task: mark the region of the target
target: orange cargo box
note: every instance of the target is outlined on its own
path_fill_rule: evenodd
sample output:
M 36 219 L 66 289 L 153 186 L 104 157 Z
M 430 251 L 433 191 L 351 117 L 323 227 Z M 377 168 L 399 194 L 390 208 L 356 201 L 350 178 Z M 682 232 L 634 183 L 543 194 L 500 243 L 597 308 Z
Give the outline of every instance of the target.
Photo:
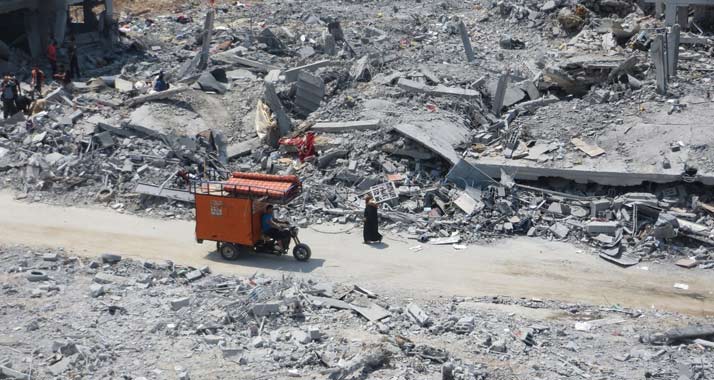
M 196 223 L 196 240 L 201 241 L 206 240 L 252 246 L 260 239 L 261 231 L 260 219 L 268 203 L 286 203 L 298 196 L 302 189 L 300 180 L 295 176 L 282 176 L 254 173 L 240 173 L 236 172 L 226 181 L 215 182 L 203 181 L 194 183 L 193 190 L 195 197 Z

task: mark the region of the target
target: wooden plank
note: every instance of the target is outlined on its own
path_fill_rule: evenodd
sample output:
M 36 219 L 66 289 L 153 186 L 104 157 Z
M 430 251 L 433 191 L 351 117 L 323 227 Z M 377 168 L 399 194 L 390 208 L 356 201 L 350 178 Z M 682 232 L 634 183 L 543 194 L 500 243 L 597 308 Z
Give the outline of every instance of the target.
M 597 157 L 601 155 L 607 153 L 603 149 L 596 145 L 592 145 L 587 143 L 581 139 L 577 138 L 570 139 L 572 144 L 592 158 Z

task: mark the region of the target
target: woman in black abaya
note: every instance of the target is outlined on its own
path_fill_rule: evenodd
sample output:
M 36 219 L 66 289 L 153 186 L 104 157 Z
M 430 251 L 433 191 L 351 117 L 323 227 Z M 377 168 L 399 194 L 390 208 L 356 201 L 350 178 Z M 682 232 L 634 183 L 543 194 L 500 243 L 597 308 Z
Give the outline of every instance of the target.
M 364 228 L 363 235 L 365 244 L 368 244 L 382 241 L 382 235 L 378 231 L 379 218 L 378 215 L 378 205 L 370 194 L 365 197 L 364 224 Z

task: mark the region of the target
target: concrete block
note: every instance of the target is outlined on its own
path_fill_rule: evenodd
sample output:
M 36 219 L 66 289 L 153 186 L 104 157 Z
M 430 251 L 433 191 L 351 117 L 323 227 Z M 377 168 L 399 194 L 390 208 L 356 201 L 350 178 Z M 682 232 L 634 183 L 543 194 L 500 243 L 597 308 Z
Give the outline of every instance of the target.
M 251 346 L 255 348 L 259 348 L 264 347 L 266 342 L 265 341 L 261 336 L 254 338 L 251 342 Z
M 325 85 L 322 79 L 318 76 L 313 75 L 306 72 L 300 72 L 296 86 L 296 93 L 294 103 L 298 112 L 302 115 L 306 116 L 318 109 L 325 94 Z
M 309 326 L 307 330 L 308 335 L 309 335 L 312 340 L 321 340 L 322 338 L 322 334 L 320 329 L 316 326 Z
M 185 276 L 186 278 L 189 282 L 197 280 L 203 277 L 203 273 L 199 270 L 195 270 L 188 272 Z
M 58 255 L 55 253 L 50 253 L 43 255 L 42 258 L 45 261 L 54 262 L 58 261 Z
M 243 353 L 243 349 L 240 347 L 225 347 L 221 349 L 223 357 L 224 358 L 228 358 L 237 356 Z
M 570 229 L 565 225 L 561 223 L 556 223 L 550 227 L 549 230 L 559 239 L 563 239 L 567 237 L 570 231 Z
M 591 201 L 590 207 L 591 211 L 591 216 L 592 218 L 596 218 L 601 212 L 604 212 L 611 208 L 611 204 L 610 200 L 604 199 L 600 199 L 598 200 Z
M 134 90 L 133 82 L 123 79 L 119 77 L 116 77 L 114 81 L 114 88 L 121 92 L 130 92 Z
M 104 294 L 105 294 L 105 289 L 103 285 L 95 283 L 95 284 L 90 285 L 90 295 L 92 298 L 96 298 Z
M 251 310 L 252 310 L 253 315 L 257 317 L 266 316 L 279 313 L 280 311 L 281 302 L 268 302 L 266 303 L 258 303 L 253 305 Z
M 115 282 L 117 276 L 112 275 L 108 273 L 100 272 L 101 273 L 97 273 L 93 279 L 94 282 L 100 284 L 111 284 Z
M 123 258 L 119 255 L 109 253 L 105 253 L 100 256 L 100 257 L 103 263 L 108 264 L 114 264 L 118 263 Z
M 220 343 L 220 342 L 224 340 L 224 338 L 220 336 L 214 335 L 207 335 L 205 336 L 204 337 L 204 342 L 209 345 L 216 345 Z
M 618 228 L 618 222 L 606 222 L 592 221 L 584 224 L 585 230 L 588 234 L 592 235 L 596 235 L 603 234 L 613 236 L 616 232 Z
M 549 206 L 548 211 L 549 212 L 559 215 L 561 215 L 565 216 L 570 215 L 570 208 L 567 204 L 557 203 L 559 202 L 554 202 Z
M 407 305 L 406 311 L 409 316 L 422 327 L 428 327 L 431 323 L 431 318 L 417 305 L 413 303 L 409 303 L 411 304 Z
M 309 334 L 304 331 L 300 330 L 297 330 L 292 333 L 292 339 L 297 342 L 301 344 L 306 344 L 311 342 L 312 340 Z
M 170 301 L 172 311 L 177 311 L 183 308 L 184 307 L 189 306 L 190 302 L 190 297 L 186 297 L 182 298 L 174 299 Z

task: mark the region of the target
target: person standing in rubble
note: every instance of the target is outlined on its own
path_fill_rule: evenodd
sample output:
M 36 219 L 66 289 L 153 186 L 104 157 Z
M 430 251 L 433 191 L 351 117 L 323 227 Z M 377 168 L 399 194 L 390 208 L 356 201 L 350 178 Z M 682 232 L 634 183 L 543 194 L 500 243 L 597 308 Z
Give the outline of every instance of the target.
M 7 73 L 3 76 L 3 80 L 0 86 L 0 97 L 2 101 L 3 107 L 3 118 L 6 119 L 10 117 L 16 113 L 15 104 L 16 99 L 19 93 L 17 84 L 15 80 Z
M 65 89 L 70 90 L 71 90 L 70 85 L 71 87 L 72 81 L 72 76 L 70 70 L 65 69 L 63 65 L 60 65 L 58 73 L 56 73 L 53 77 L 54 79 L 59 81 Z
M 169 89 L 169 85 L 166 81 L 164 77 L 164 72 L 162 71 L 161 70 L 154 82 L 153 86 L 153 90 L 156 92 L 160 92 L 165 91 Z
M 70 72 L 72 77 L 77 78 L 81 77 L 80 70 L 78 61 L 77 48 L 76 41 L 74 36 L 71 36 L 69 42 L 68 50 L 70 61 Z
M 42 86 L 44 82 L 45 78 L 45 74 L 39 67 L 39 65 L 35 64 L 31 72 L 31 86 L 35 95 L 38 99 L 42 97 Z
M 364 228 L 363 232 L 364 244 L 371 244 L 376 242 L 378 243 L 382 241 L 383 236 L 378 231 L 379 222 L 378 209 L 378 205 L 370 194 L 365 197 L 364 224 Z
M 54 39 L 50 39 L 49 46 L 48 44 L 47 51 L 47 55 L 52 71 L 53 76 L 57 74 L 57 48 L 56 43 Z

